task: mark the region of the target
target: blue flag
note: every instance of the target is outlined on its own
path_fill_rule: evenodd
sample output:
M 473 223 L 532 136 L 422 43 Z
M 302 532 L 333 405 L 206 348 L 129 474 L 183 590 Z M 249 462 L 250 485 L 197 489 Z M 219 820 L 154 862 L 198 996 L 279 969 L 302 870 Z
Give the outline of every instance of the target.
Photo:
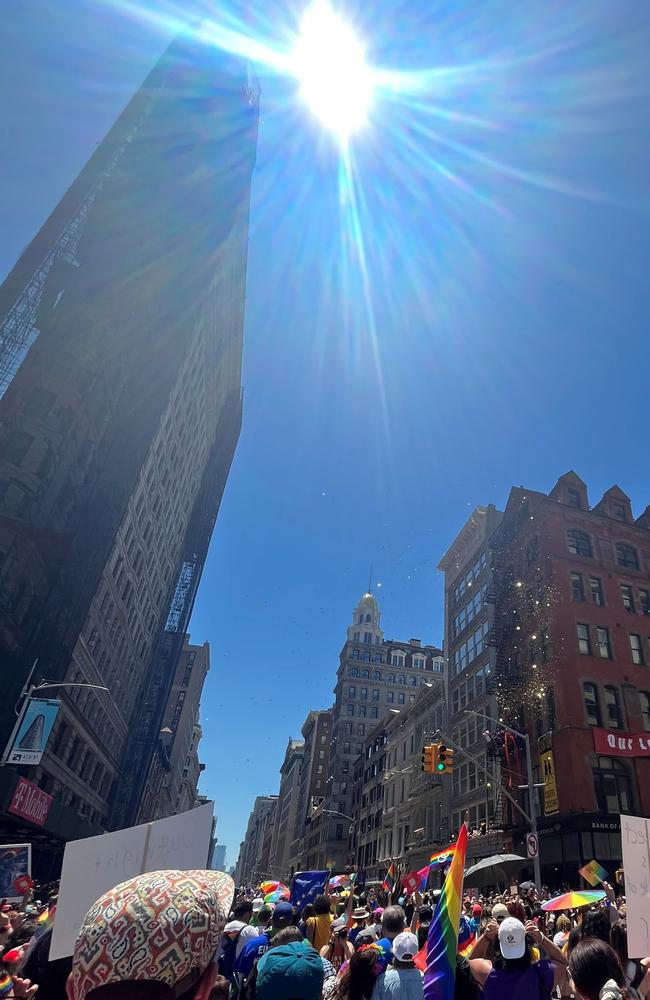
M 290 895 L 290 900 L 293 905 L 301 909 L 308 904 L 313 902 L 318 895 L 323 893 L 324 887 L 329 874 L 329 871 L 308 871 L 306 872 L 298 872 L 294 877 L 291 884 Z

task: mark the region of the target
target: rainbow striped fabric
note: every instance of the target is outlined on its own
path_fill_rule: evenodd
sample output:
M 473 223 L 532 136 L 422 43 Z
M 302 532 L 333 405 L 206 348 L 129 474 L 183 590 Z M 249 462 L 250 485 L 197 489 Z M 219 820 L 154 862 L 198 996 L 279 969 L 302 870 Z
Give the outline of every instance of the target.
M 392 893 L 395 885 L 396 877 L 396 871 L 394 863 L 391 863 L 389 867 L 383 882 L 383 889 L 388 892 Z
M 451 862 L 453 858 L 455 849 L 454 845 L 449 847 L 444 849 L 433 854 L 430 859 L 429 864 L 430 867 L 439 866 L 443 866 Z
M 423 984 L 424 1000 L 453 1000 L 454 995 L 458 940 L 462 901 L 463 879 L 467 841 L 467 825 L 463 824 L 459 833 L 450 868 L 447 873 L 429 930 L 427 942 L 427 961 Z
M 12 990 L 13 986 L 13 980 L 10 975 L 3 971 L 4 972 L 0 972 L 0 996 L 3 996 L 7 994 Z

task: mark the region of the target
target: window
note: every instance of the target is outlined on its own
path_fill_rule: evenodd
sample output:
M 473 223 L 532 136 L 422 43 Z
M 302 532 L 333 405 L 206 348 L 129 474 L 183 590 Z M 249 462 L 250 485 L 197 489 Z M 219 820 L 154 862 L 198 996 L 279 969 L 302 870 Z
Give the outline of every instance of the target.
M 351 652 L 351 658 L 355 659 L 359 659 L 360 657 L 360 651 L 357 649 L 353 649 Z M 358 669 L 354 674 L 354 676 L 358 676 Z
M 391 665 L 398 666 L 404 666 L 404 662 L 405 658 L 404 654 L 400 652 L 393 652 L 391 655 Z
M 357 631 L 353 633 L 353 641 L 355 642 L 359 642 L 360 640 L 360 633 L 361 632 Z
M 567 501 L 569 505 L 577 509 L 581 509 L 582 504 L 580 491 L 576 488 L 568 487 L 567 490 Z
M 378 710 L 377 706 L 372 706 L 371 709 L 371 718 L 376 719 L 378 718 Z
M 393 674 L 389 674 L 387 679 L 389 684 L 395 684 L 395 675 Z
M 623 567 L 637 569 L 639 568 L 637 553 L 635 548 L 627 543 L 619 542 L 615 546 L 617 564 Z
M 364 679 L 369 679 L 370 674 L 368 669 L 364 669 L 362 670 L 361 671 L 361 678 Z
M 624 609 L 631 613 L 635 613 L 635 607 L 633 589 L 630 585 L 622 584 L 620 586 L 621 597 Z
M 356 687 L 352 685 L 351 684 L 348 688 L 348 697 L 353 698 L 356 696 Z
M 583 602 L 585 600 L 585 596 L 583 578 L 581 574 L 573 572 L 570 575 L 571 595 L 573 601 Z
M 372 662 L 377 663 L 382 663 L 382 654 L 380 653 L 373 653 L 372 658 Z M 377 675 L 374 679 L 379 679 L 379 673 L 377 672 L 376 671 Z
M 568 547 L 569 552 L 575 555 L 592 558 L 592 551 L 591 541 L 588 534 L 577 529 L 571 529 L 567 531 Z
M 364 736 L 365 734 L 365 724 L 360 723 L 358 726 L 358 730 L 357 731 L 359 736 Z M 361 750 L 358 751 L 361 752 Z
M 616 501 L 611 501 L 611 508 L 612 516 L 616 519 L 620 521 L 626 521 L 626 508 L 624 504 Z
M 597 767 L 593 769 L 594 786 L 598 810 L 607 814 L 632 813 L 633 807 L 629 777 L 626 767 L 621 761 L 607 757 L 597 757 Z
M 368 689 L 364 687 L 360 689 L 360 696 L 362 700 L 367 700 L 368 696 Z
M 399 675 L 398 680 L 398 684 L 402 685 L 406 684 L 406 679 L 405 675 Z
M 368 631 L 364 632 L 364 643 L 369 644 L 372 642 L 372 634 Z
M 612 657 L 609 633 L 609 629 L 604 627 L 596 627 L 596 643 L 599 655 L 602 658 L 611 659 Z
M 367 710 L 365 705 L 360 705 L 358 709 L 358 713 L 359 717 L 365 718 Z
M 577 623 L 577 630 L 578 646 L 580 654 L 585 655 L 591 655 L 591 648 L 588 625 L 581 623 Z
M 629 633 L 629 637 L 632 659 L 633 664 L 642 665 L 644 664 L 643 650 L 641 636 L 638 634 Z
M 379 701 L 380 693 L 378 689 L 373 689 L 372 694 L 372 700 L 375 701 Z
M 642 724 L 645 731 L 650 733 L 650 692 L 644 691 L 638 691 L 639 697 Z
M 622 729 L 622 717 L 619 693 L 617 688 L 612 685 L 604 685 L 605 723 L 609 728 Z
M 643 588 L 639 588 L 638 593 L 641 613 L 645 615 L 650 615 L 650 590 Z
M 596 685 L 590 682 L 583 682 L 583 695 L 588 725 L 600 727 L 602 724 L 598 696 L 598 691 Z
M 394 703 L 394 692 L 390 691 L 387 694 L 387 702 L 391 704 Z
M 347 708 L 347 714 L 351 716 L 354 715 L 354 704 L 350 703 L 348 703 Z
M 589 576 L 589 589 L 592 603 L 593 603 L 599 606 L 604 606 L 604 601 L 601 578 Z
M 398 693 L 398 704 L 402 705 L 405 704 L 405 696 L 403 692 Z

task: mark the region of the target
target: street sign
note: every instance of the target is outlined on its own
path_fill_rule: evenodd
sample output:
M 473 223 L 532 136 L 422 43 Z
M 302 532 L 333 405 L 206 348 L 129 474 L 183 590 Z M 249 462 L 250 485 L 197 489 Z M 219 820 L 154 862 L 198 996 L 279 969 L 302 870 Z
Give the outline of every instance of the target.
M 538 857 L 539 851 L 538 835 L 532 833 L 528 833 L 526 839 L 527 858 L 533 859 Z
M 32 698 L 26 703 L 23 715 L 10 745 L 7 750 L 6 763 L 35 766 L 39 764 L 58 713 L 61 701 L 53 699 L 40 699 Z

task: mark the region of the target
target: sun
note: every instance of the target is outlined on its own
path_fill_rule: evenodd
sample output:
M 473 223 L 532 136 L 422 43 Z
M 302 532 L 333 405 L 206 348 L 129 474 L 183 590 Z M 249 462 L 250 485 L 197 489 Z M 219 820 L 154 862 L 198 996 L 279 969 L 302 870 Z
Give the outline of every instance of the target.
M 352 29 L 332 8 L 326 0 L 317 0 L 306 9 L 301 22 L 300 31 L 293 53 L 293 71 L 300 84 L 302 98 L 315 116 L 344 142 L 351 133 L 365 125 L 372 97 L 372 74 L 366 63 L 363 46 Z

